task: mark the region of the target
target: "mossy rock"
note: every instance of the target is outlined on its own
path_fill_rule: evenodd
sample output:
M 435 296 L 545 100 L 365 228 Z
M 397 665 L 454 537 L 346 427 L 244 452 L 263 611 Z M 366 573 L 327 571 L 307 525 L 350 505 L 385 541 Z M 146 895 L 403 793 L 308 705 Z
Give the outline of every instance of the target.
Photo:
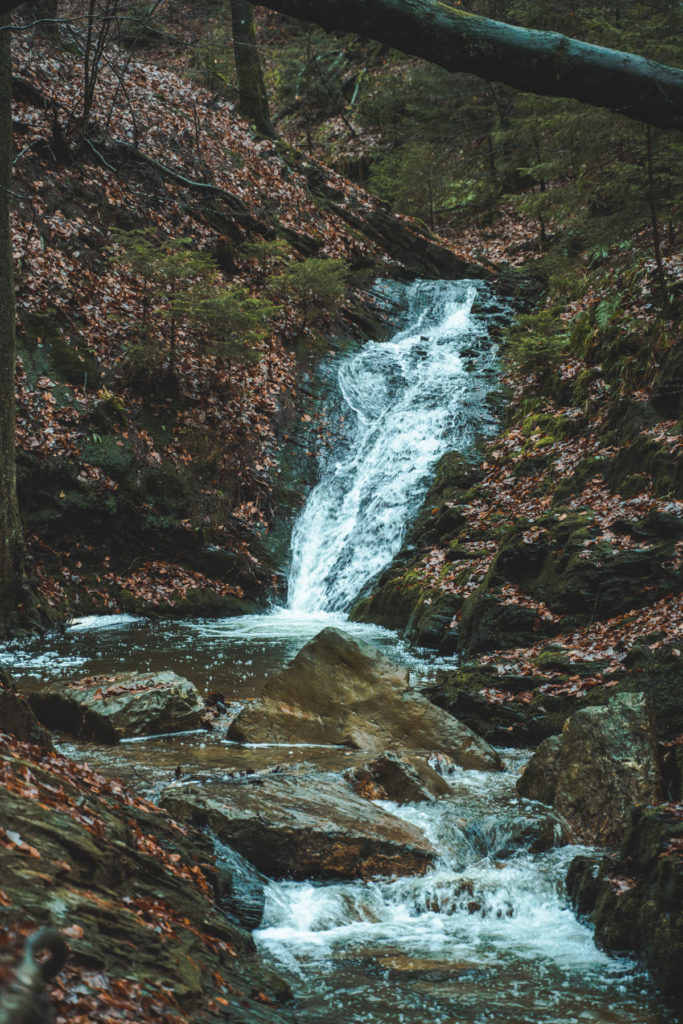
M 609 479 L 610 484 L 617 493 L 621 493 L 622 486 L 633 474 L 642 473 L 652 478 L 654 495 L 679 498 L 683 497 L 683 448 L 679 447 L 673 452 L 668 445 L 648 435 L 637 435 L 629 446 L 621 449 L 615 457 Z
M 683 643 L 672 640 L 653 650 L 646 646 L 633 647 L 625 660 L 625 671 L 617 688 L 622 692 L 643 692 L 647 694 L 655 710 L 657 733 L 660 739 L 669 740 L 683 733 Z
M 422 589 L 419 584 L 408 585 L 401 576 L 390 579 L 369 595 L 364 597 L 353 606 L 349 616 L 351 621 L 364 622 L 371 622 L 402 633 L 408 624 L 417 606 L 420 602 Z
M 102 374 L 100 365 L 96 358 L 87 350 L 62 337 L 53 339 L 50 345 L 50 360 L 56 375 L 70 385 L 83 386 L 87 380 L 92 386 L 99 384 Z
M 241 598 L 236 595 L 222 595 L 210 590 L 197 588 L 188 591 L 185 597 L 177 601 L 171 613 L 179 616 L 193 618 L 214 618 L 231 617 L 254 614 L 259 610 L 257 603 L 246 598 Z
M 489 571 L 477 590 L 464 602 L 460 632 L 461 649 L 468 653 L 522 646 L 557 631 L 557 624 L 539 618 L 532 608 L 504 601 L 500 588 L 507 583 L 517 585 L 536 601 L 545 603 L 552 613 L 570 617 L 562 626 L 581 625 L 596 618 L 609 618 L 646 605 L 680 588 L 683 575 L 672 563 L 678 519 L 673 515 L 670 526 L 652 523 L 649 529 L 642 527 L 647 543 L 637 548 L 622 549 L 607 542 L 595 542 L 594 514 L 546 515 L 533 524 L 523 520 L 505 533 Z M 542 531 L 530 541 L 528 533 L 531 524 Z M 668 528 L 674 536 L 662 537 Z
M 417 646 L 434 648 L 444 653 L 455 653 L 458 643 L 458 628 L 451 628 L 451 622 L 462 606 L 464 599 L 460 594 L 437 593 L 419 602 L 414 608 L 406 628 L 406 635 L 410 642 Z
M 683 345 L 680 340 L 669 349 L 660 361 L 659 369 L 653 383 L 653 406 L 667 419 L 679 417 L 683 414 L 683 388 L 680 384 L 683 380 Z
M 98 467 L 111 478 L 118 482 L 122 481 L 133 471 L 136 464 L 136 453 L 131 441 L 116 434 L 95 435 L 82 446 L 83 461 Z
M 538 640 L 543 634 L 538 632 L 538 616 L 533 608 L 507 602 L 499 589 L 491 589 L 484 583 L 474 594 L 467 598 L 463 604 L 459 635 L 459 649 L 467 654 L 519 647 Z
M 561 481 L 555 489 L 553 499 L 553 505 L 563 505 L 574 495 L 580 493 L 594 477 L 605 477 L 611 469 L 611 460 L 603 456 L 597 455 L 584 459 L 579 463 L 571 477 Z
M 683 822 L 666 807 L 634 807 L 619 855 L 597 862 L 592 858 L 580 857 L 573 861 L 567 876 L 567 889 L 573 906 L 595 926 L 596 943 L 609 950 L 634 953 L 641 958 L 676 1014 L 683 1014 L 683 990 L 680 984 L 680 969 L 683 959 L 683 858 L 677 849 L 683 841 Z

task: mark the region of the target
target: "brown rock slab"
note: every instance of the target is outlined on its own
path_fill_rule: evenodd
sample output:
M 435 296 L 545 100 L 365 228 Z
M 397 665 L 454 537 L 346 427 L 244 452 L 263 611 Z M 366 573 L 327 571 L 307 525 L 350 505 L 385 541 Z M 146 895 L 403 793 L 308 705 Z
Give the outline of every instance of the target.
M 31 695 L 30 703 L 38 719 L 48 727 L 114 744 L 121 739 L 196 729 L 200 727 L 203 702 L 194 684 L 170 671 L 158 672 L 131 672 L 108 676 L 94 676 Z
M 381 754 L 366 764 L 349 770 L 345 775 L 353 788 L 361 797 L 372 800 L 388 800 L 401 804 L 405 803 L 429 801 L 452 792 L 450 787 L 443 777 L 424 761 L 415 758 L 410 761 L 393 752 L 389 751 Z
M 209 826 L 221 841 L 229 844 L 265 873 L 275 878 L 363 878 L 424 873 L 433 862 L 436 853 L 419 830 L 357 795 L 343 779 L 328 773 L 308 771 L 274 774 L 237 780 L 208 780 L 201 784 L 171 785 L 162 794 L 161 803 L 176 817 L 201 827 Z
M 285 669 L 269 679 L 261 697 L 242 711 L 231 725 L 228 737 L 243 742 L 338 744 L 375 753 L 392 748 L 433 751 L 446 754 L 462 767 L 476 769 L 499 769 L 502 763 L 496 751 L 466 726 L 430 702 L 410 685 L 408 669 L 395 664 L 373 646 L 356 640 L 338 629 L 327 628 L 306 644 Z

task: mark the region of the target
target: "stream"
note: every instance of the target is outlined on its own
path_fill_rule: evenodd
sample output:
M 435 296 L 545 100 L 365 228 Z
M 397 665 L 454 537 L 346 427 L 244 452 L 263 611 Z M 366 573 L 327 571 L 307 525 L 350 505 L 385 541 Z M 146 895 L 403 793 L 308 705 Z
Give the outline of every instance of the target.
M 576 920 L 565 898 L 564 879 L 570 860 L 585 848 L 564 845 L 533 853 L 533 805 L 516 797 L 515 780 L 530 751 L 501 751 L 507 769 L 497 774 L 446 768 L 453 795 L 430 803 L 382 806 L 421 828 L 440 855 L 425 877 L 345 882 L 268 882 L 264 917 L 255 937 L 261 951 L 287 979 L 296 997 L 296 1018 L 301 1024 L 344 1020 L 352 1024 L 579 1024 L 664 1024 L 668 1020 L 643 973 L 628 959 L 608 956 L 595 947 L 590 929 Z M 327 410 L 339 437 L 293 531 L 287 605 L 265 614 L 230 619 L 162 622 L 122 615 L 72 620 L 64 633 L 2 645 L 0 657 L 26 691 L 60 679 L 131 670 L 171 669 L 193 681 L 204 693 L 216 689 L 230 698 L 236 711 L 260 693 L 267 675 L 279 669 L 324 626 L 337 625 L 409 666 L 418 683 L 449 663 L 429 652 L 410 649 L 392 631 L 347 621 L 346 613 L 358 593 L 400 550 L 406 525 L 419 507 L 438 457 L 452 448 L 465 449 L 496 426 L 486 399 L 497 378 L 496 352 L 488 330 L 506 312 L 487 287 L 475 282 L 379 283 L 377 293 L 392 313 L 396 327 L 389 341 L 371 342 L 335 361 L 338 386 Z M 62 738 L 58 748 L 154 797 L 180 764 L 189 779 L 216 771 L 311 763 L 335 771 L 363 760 L 362 754 L 337 748 L 233 744 L 218 730 L 124 742 L 113 748 Z

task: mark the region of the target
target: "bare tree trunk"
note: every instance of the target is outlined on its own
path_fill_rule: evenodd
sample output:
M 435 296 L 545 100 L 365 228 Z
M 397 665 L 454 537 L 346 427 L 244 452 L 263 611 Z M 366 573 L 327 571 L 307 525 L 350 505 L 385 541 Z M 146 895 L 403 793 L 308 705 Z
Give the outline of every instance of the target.
M 35 612 L 34 603 L 27 584 L 24 565 L 25 552 L 17 499 L 15 459 L 15 307 L 10 219 L 12 164 L 11 34 L 8 17 L 0 14 L 0 636 L 7 635 L 13 626 L 28 621 Z
M 254 11 L 252 3 L 247 0 L 231 0 L 232 26 L 235 66 L 237 75 L 240 113 L 253 124 L 261 135 L 273 139 L 276 135 L 270 116 L 268 99 L 257 44 L 254 22 Z
M 526 29 L 474 15 L 439 0 L 254 0 L 255 4 L 335 30 L 355 32 L 455 72 L 466 72 L 528 92 L 572 98 L 657 126 L 683 130 L 683 70 L 656 63 L 636 55 L 589 44 L 554 33 Z

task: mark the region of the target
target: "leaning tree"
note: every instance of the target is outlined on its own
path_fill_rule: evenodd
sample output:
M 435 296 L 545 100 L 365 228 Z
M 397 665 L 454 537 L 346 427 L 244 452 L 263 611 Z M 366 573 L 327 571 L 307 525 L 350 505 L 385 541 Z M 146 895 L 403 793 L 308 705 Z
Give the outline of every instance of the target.
M 252 0 L 255 4 L 334 30 L 347 31 L 367 36 L 408 54 L 425 59 L 452 72 L 466 72 L 528 92 L 576 99 L 594 106 L 603 107 L 654 126 L 683 129 L 683 69 L 666 66 L 637 55 L 586 43 L 554 32 L 526 29 L 472 14 L 439 0 Z

